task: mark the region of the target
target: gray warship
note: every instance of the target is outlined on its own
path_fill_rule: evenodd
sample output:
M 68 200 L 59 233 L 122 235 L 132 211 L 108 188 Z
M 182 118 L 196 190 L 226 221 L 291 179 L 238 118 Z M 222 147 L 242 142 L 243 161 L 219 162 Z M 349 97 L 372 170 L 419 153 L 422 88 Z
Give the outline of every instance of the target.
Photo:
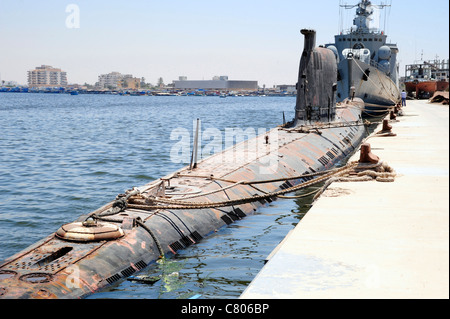
M 267 132 L 197 162 L 194 145 L 191 165 L 143 186 L 132 188 L 98 209 L 61 226 L 58 230 L 0 263 L 0 298 L 58 299 L 63 298 L 83 298 L 141 272 L 160 259 L 168 258 L 220 229 L 253 213 L 260 207 L 274 200 L 279 196 L 325 180 L 346 166 L 336 167 L 358 148 L 365 135 L 365 128 L 361 116 L 362 100 L 357 98 L 336 105 L 336 89 L 337 61 L 332 51 L 323 47 L 315 48 L 315 31 L 303 29 L 302 33 L 305 37 L 298 78 L 298 91 L 294 119 Z
M 397 54 L 399 50 L 396 44 L 386 42 L 388 36 L 377 27 L 372 25 L 375 19 L 374 14 L 377 9 L 384 9 L 389 5 L 374 5 L 368 0 L 363 0 L 355 5 L 340 5 L 345 10 L 356 8 L 356 15 L 353 21 L 353 27 L 346 31 L 341 31 L 339 35 L 335 35 L 335 43 L 324 45 L 334 52 L 338 60 L 338 78 L 337 101 L 341 101 L 351 95 L 363 99 L 365 103 L 364 114 L 382 115 L 390 106 L 394 106 L 400 101 L 399 82 L 399 66 L 397 60 Z

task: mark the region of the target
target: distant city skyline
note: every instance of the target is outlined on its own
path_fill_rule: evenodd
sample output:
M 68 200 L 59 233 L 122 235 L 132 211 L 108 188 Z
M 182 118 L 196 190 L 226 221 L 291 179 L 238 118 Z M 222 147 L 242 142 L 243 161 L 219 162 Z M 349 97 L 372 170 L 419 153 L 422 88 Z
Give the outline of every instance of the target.
M 95 84 L 100 74 L 107 74 L 114 71 L 135 76 L 153 84 L 161 77 L 168 84 L 184 75 L 193 80 L 211 79 L 215 75 L 227 74 L 231 80 L 254 80 L 261 86 L 271 87 L 278 84 L 295 84 L 303 41 L 299 32 L 301 28 L 314 28 L 317 32 L 317 45 L 331 43 L 341 27 L 349 28 L 354 15 L 354 10 L 344 13 L 341 24 L 339 3 L 357 4 L 358 0 L 323 0 L 319 2 L 284 0 L 274 2 L 266 0 L 228 1 L 224 3 L 202 0 L 191 2 L 176 0 L 170 2 L 135 0 L 130 1 L 46 0 L 37 1 L 25 0 L 0 0 L 0 27 L 1 33 L 0 68 L 1 80 L 27 84 L 27 72 L 40 65 L 51 65 L 67 72 L 67 83 Z M 382 1 L 393 5 L 387 11 L 385 29 L 389 42 L 397 43 L 399 48 L 400 76 L 404 76 L 404 66 L 420 59 L 428 60 L 449 58 L 449 3 L 443 0 L 428 0 L 425 7 L 422 1 Z M 371 1 L 378 5 L 381 1 Z

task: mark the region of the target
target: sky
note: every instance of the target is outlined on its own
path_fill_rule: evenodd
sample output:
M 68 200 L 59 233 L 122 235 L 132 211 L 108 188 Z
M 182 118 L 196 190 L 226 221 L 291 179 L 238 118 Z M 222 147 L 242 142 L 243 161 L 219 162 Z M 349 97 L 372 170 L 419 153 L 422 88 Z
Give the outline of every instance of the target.
M 144 79 L 155 85 L 161 76 L 167 85 L 182 75 L 192 80 L 210 79 L 216 75 L 228 75 L 230 80 L 255 80 L 261 86 L 271 87 L 280 84 L 296 84 L 300 58 L 303 47 L 303 38 L 300 33 L 301 28 L 311 28 L 317 31 L 317 45 L 331 43 L 341 27 L 339 3 L 356 4 L 358 0 L 257 0 L 193 0 L 189 1 L 175 0 L 167 1 L 140 0 L 0 0 L 0 79 L 27 84 L 27 71 L 44 64 L 66 70 L 69 83 L 92 84 L 98 81 L 98 75 L 115 71 Z M 425 2 L 416 0 L 377 0 L 374 4 L 388 3 L 392 5 L 386 12 L 386 24 L 382 23 L 389 41 L 399 46 L 400 75 L 404 75 L 404 66 L 420 59 L 422 55 L 424 60 L 449 58 L 449 5 L 447 0 L 429 0 Z M 345 28 L 350 28 L 355 9 L 343 15 Z

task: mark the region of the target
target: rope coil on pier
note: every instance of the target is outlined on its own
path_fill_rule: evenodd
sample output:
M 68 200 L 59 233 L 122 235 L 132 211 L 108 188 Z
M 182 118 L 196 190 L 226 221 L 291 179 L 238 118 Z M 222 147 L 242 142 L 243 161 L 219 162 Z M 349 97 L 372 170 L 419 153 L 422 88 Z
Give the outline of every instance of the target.
M 354 171 L 344 176 L 344 175 L 333 177 L 328 180 L 314 197 L 313 200 L 315 201 L 326 189 L 330 185 L 334 182 L 359 182 L 376 180 L 378 182 L 394 182 L 396 174 L 395 170 L 386 163 L 380 160 L 377 164 L 368 166 L 361 166 Z

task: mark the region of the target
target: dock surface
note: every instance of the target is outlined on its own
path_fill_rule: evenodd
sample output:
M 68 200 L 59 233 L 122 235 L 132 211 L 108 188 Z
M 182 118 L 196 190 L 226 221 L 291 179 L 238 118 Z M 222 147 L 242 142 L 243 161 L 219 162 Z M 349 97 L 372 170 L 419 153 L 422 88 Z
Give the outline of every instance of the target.
M 394 169 L 397 174 L 394 182 L 351 182 L 331 184 L 300 222 L 277 247 L 266 264 L 239 298 L 246 299 L 304 299 L 308 298 L 323 299 L 354 298 L 358 299 L 381 298 L 449 298 L 449 105 L 431 104 L 424 100 L 408 102 L 397 122 L 391 122 L 392 130 L 398 136 L 378 137 L 372 134 L 366 142 L 371 144 L 372 152 Z M 358 152 L 349 160 L 359 160 Z

